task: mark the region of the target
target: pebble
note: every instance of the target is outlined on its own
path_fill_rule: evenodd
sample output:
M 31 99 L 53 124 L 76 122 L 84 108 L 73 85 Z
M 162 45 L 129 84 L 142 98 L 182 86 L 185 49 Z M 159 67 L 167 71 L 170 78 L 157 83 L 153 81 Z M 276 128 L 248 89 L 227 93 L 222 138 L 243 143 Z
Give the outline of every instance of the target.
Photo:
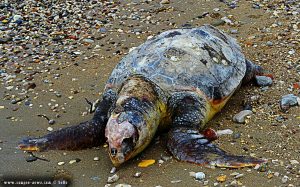
M 234 122 L 242 124 L 245 123 L 245 118 L 248 116 L 250 116 L 254 113 L 250 110 L 244 110 L 240 112 L 233 117 L 233 120 Z
M 270 77 L 264 76 L 255 76 L 256 84 L 259 86 L 263 87 L 267 86 L 271 86 L 273 83 L 272 79 Z
M 191 172 L 189 173 L 191 177 L 193 177 L 197 180 L 201 180 L 205 179 L 205 173 L 201 172 L 194 173 L 196 172 Z
M 167 161 L 173 158 L 170 156 L 161 155 L 161 159 L 166 162 Z
M 81 161 L 81 159 L 77 158 L 73 160 L 71 160 L 70 159 L 69 164 L 72 164 L 77 163 Z
M 274 175 L 275 176 L 277 177 L 281 174 L 279 172 L 275 172 Z
M 65 162 L 58 162 L 59 167 L 60 166 L 65 164 Z
M 51 119 L 48 121 L 48 124 L 52 125 L 55 124 L 55 120 Z
M 269 41 L 267 41 L 266 45 L 269 46 L 273 46 L 273 42 Z
M 256 170 L 261 172 L 265 172 L 267 169 L 267 164 L 265 163 L 261 164 L 257 164 L 254 168 Z
M 183 181 L 181 180 L 172 180 L 171 183 L 174 184 L 175 183 L 179 183 Z
M 170 0 L 161 0 L 161 2 L 159 3 L 164 4 L 169 4 L 170 2 Z
M 95 161 L 99 161 L 100 160 L 99 157 L 94 157 L 93 160 Z
M 232 135 L 233 133 L 234 132 L 230 129 L 225 129 L 223 130 L 218 130 L 216 133 L 218 137 L 224 135 Z
M 118 184 L 114 187 L 131 187 L 131 185 L 127 184 Z
M 299 161 L 295 160 L 290 160 L 291 165 L 295 165 L 299 164 Z
M 27 156 L 25 160 L 28 162 L 32 162 L 37 160 L 38 158 L 34 156 L 28 156 L 28 158 Z
M 139 178 L 141 176 L 141 172 L 136 172 L 134 175 L 135 178 Z
M 241 137 L 241 133 L 237 132 L 236 132 L 232 134 L 232 138 L 235 139 L 239 139 Z
M 233 178 L 238 179 L 244 176 L 244 174 L 239 174 L 237 175 Z
M 90 39 L 89 39 L 83 39 L 82 41 L 85 43 L 91 43 L 89 44 L 94 43 L 94 40 Z
M 107 29 L 103 27 L 99 29 L 99 33 L 100 32 L 104 33 L 107 32 Z
M 285 175 L 284 177 L 283 175 L 283 178 L 281 180 L 283 184 L 287 183 L 288 179 L 289 179 L 289 177 Z
M 229 33 L 234 34 L 238 34 L 238 30 L 234 29 L 233 29 L 229 31 L 231 32 Z
M 286 111 L 291 107 L 295 106 L 300 105 L 300 99 L 299 97 L 294 95 L 295 94 L 290 94 L 282 96 L 280 103 L 280 107 L 282 111 Z
M 119 180 L 119 176 L 116 174 L 112 175 L 114 176 L 108 177 L 107 182 L 108 183 L 113 183 Z
M 229 175 L 231 176 L 236 176 L 241 174 L 237 172 L 236 172 L 234 172 Z
M 112 169 L 110 171 L 111 174 L 114 174 L 116 171 L 116 167 L 112 167 Z
M 53 132 L 53 128 L 52 127 L 48 127 L 47 130 L 51 132 L 52 130 Z

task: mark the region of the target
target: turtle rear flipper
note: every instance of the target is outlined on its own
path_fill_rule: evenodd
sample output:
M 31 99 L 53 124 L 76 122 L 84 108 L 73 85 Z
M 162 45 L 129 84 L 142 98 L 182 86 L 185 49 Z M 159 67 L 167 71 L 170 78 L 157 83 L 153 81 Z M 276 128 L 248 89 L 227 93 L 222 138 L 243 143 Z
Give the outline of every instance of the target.
M 23 139 L 18 145 L 19 149 L 26 151 L 39 151 L 56 150 L 54 149 L 63 150 L 76 150 L 98 146 L 105 142 L 105 130 L 106 124 L 108 120 L 108 114 L 109 110 L 115 101 L 116 95 L 114 91 L 108 90 L 103 94 L 103 99 L 99 103 L 96 109 L 93 119 L 89 121 L 81 123 L 78 125 L 64 128 L 50 133 L 42 137 L 36 138 L 31 138 L 31 137 Z
M 239 156 L 231 155 L 227 153 L 210 142 L 216 137 L 211 138 L 199 133 L 198 130 L 187 128 L 182 127 L 180 128 L 175 128 L 170 131 L 169 134 L 167 146 L 169 151 L 173 154 L 173 156 L 179 160 L 193 163 L 205 166 L 211 166 L 233 168 L 250 167 L 259 164 L 267 162 L 265 160 L 247 156 Z
M 244 83 L 242 84 L 246 84 L 251 81 L 255 78 L 255 76 L 259 75 L 260 76 L 265 76 L 269 77 L 273 79 L 273 75 L 269 72 L 262 68 L 261 66 L 257 65 L 251 61 L 247 59 L 245 60 L 246 64 L 246 72 L 242 82 Z

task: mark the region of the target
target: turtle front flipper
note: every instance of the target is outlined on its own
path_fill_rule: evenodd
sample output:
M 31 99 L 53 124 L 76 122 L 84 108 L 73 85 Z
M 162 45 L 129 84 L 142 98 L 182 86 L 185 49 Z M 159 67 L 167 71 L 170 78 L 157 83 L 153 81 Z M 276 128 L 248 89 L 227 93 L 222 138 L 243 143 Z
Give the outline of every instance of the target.
M 82 123 L 78 125 L 65 128 L 52 132 L 42 137 L 36 138 L 31 138 L 31 137 L 23 139 L 18 145 L 19 149 L 26 151 L 37 151 L 58 150 L 77 150 L 97 146 L 104 142 L 104 137 L 105 125 L 104 123 L 100 124 L 96 124 L 96 123 L 92 121 L 88 122 L 88 121 Z
M 89 121 L 81 123 L 78 125 L 64 128 L 50 133 L 44 136 L 37 138 L 33 138 L 29 137 L 22 140 L 18 145 L 19 149 L 26 151 L 35 151 L 60 150 L 76 150 L 98 146 L 105 142 L 105 130 L 106 124 L 108 120 L 108 114 L 111 107 L 115 102 L 116 96 L 115 92 L 108 90 L 103 95 L 103 99 L 98 105 L 95 112 L 93 119 Z
M 237 156 L 229 154 L 219 148 L 215 145 L 210 142 L 215 139 L 216 139 L 216 135 L 210 132 L 199 133 L 199 131 L 192 128 L 181 127 L 177 127 L 172 129 L 169 134 L 167 145 L 168 149 L 173 155 L 177 159 L 181 161 L 185 161 L 205 166 L 214 166 L 219 167 L 234 168 L 249 167 L 266 162 L 266 160 L 256 158 L 247 156 Z

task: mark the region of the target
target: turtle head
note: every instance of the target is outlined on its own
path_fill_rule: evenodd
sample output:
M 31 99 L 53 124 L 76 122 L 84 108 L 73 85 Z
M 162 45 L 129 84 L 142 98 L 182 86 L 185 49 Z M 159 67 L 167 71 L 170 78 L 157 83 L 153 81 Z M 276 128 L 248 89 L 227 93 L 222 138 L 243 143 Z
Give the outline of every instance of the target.
M 115 166 L 119 165 L 133 157 L 145 149 L 153 138 L 160 122 L 165 112 L 165 106 L 159 97 L 152 83 L 140 77 L 133 77 L 125 82 L 118 94 L 118 98 L 107 124 L 105 134 L 109 147 L 109 154 L 112 161 Z
M 147 142 L 147 133 L 145 135 L 144 132 L 147 132 L 147 125 L 145 119 L 144 121 L 143 115 L 135 111 L 127 111 L 116 114 L 112 114 L 108 122 L 106 127 L 105 134 L 107 141 L 109 145 L 109 153 L 112 163 L 117 166 L 123 163 L 133 157 L 137 154 L 142 151 L 141 146 Z M 144 129 L 142 131 L 139 129 Z

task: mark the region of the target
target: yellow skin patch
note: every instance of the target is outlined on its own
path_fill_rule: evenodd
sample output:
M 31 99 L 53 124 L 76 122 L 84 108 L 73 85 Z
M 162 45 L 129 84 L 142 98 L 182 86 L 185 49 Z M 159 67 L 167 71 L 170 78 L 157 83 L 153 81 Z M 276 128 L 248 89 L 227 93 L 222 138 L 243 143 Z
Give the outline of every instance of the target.
M 18 148 L 24 151 L 33 152 L 38 152 L 40 149 L 36 146 L 31 146 L 25 145 L 27 146 L 18 145 Z

